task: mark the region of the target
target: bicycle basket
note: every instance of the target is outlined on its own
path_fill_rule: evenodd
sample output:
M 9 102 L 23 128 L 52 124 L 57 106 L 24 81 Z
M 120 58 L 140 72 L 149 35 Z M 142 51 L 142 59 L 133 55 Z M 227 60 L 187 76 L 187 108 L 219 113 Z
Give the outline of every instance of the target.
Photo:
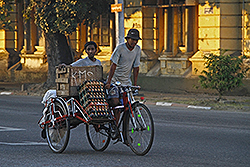
M 80 103 L 82 106 L 86 111 L 90 117 L 91 119 L 91 121 L 104 121 L 112 119 L 112 115 L 109 110 L 108 105 L 106 100 L 105 95 L 104 83 L 98 80 L 85 80 L 79 87 L 79 95 Z

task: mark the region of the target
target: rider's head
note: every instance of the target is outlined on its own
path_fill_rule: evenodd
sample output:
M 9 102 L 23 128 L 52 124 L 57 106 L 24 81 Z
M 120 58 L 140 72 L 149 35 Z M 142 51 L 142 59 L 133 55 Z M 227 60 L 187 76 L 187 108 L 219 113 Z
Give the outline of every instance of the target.
M 97 45 L 94 41 L 91 41 L 87 42 L 84 46 L 84 50 L 86 50 L 86 49 L 89 45 L 93 45 L 97 51 Z
M 126 39 L 130 38 L 134 40 L 141 40 L 140 36 L 139 35 L 139 31 L 136 29 L 130 29 L 128 32 L 126 37 L 124 38 Z
M 141 39 L 139 35 L 139 31 L 136 29 L 130 29 L 128 32 L 126 37 L 124 38 L 127 40 L 127 44 L 126 42 L 128 48 L 131 50 L 133 49 L 138 42 L 138 40 L 142 40 Z
M 85 52 L 87 53 L 90 60 L 94 61 L 95 60 L 94 57 L 95 53 L 96 55 L 97 49 L 97 44 L 95 42 L 91 41 L 89 42 L 87 42 L 84 47 Z

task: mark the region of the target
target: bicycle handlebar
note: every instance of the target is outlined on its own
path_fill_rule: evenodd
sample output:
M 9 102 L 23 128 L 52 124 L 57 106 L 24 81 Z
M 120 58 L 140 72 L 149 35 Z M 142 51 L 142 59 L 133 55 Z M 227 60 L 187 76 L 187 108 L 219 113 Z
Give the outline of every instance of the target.
M 133 86 L 127 85 L 115 84 L 111 84 L 111 86 L 114 86 L 126 88 L 138 89 L 138 90 L 142 87 L 138 86 Z
M 133 96 L 135 96 L 139 94 L 139 91 L 141 87 L 140 86 L 136 86 L 122 85 L 117 86 L 119 85 L 115 85 L 118 87 L 124 88 L 128 90 L 131 89 L 132 91 Z
M 138 86 L 130 86 L 131 88 L 138 89 L 138 90 L 142 87 Z
M 130 88 L 139 90 L 141 87 L 139 86 L 134 86 L 124 85 L 120 85 L 120 87 L 126 88 Z M 118 87 L 119 87 L 119 86 L 118 85 Z

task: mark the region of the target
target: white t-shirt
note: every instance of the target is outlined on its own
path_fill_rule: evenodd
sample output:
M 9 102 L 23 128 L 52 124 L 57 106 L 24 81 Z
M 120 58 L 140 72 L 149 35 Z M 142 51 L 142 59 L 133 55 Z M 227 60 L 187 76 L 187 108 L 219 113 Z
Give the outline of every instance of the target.
M 140 63 L 141 49 L 137 44 L 131 52 L 127 47 L 125 43 L 122 43 L 116 47 L 112 55 L 110 60 L 115 64 L 117 65 L 116 69 L 115 71 L 111 82 L 113 83 L 117 81 L 120 81 L 122 85 L 132 85 L 131 76 L 132 69 L 136 67 L 139 67 Z
M 87 58 L 77 60 L 77 61 L 72 63 L 71 66 L 74 66 L 77 67 L 75 66 L 79 67 L 90 66 L 101 65 L 101 61 L 97 59 L 94 61 L 90 60 L 89 57 L 85 57 Z

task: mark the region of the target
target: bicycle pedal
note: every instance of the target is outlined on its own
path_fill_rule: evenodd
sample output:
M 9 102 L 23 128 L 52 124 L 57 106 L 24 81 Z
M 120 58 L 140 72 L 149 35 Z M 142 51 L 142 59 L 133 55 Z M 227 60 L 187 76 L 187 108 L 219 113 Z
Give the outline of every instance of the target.
M 111 133 L 111 139 L 113 140 L 115 140 L 121 137 L 119 135 L 118 133 Z

